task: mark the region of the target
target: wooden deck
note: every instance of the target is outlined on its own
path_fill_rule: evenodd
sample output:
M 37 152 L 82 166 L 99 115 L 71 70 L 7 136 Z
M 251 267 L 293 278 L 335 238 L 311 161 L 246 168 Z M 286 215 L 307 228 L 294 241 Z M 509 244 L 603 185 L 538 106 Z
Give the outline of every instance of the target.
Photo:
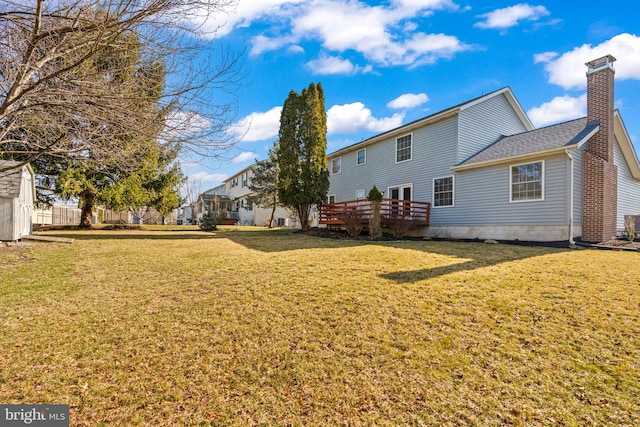
M 331 226 L 341 226 L 353 221 L 364 223 L 368 223 L 373 211 L 373 203 L 365 199 L 325 204 L 321 205 L 319 211 L 319 223 Z M 390 221 L 410 221 L 412 226 L 429 226 L 430 203 L 409 200 L 393 199 L 384 199 L 381 203 L 381 219 L 383 223 Z

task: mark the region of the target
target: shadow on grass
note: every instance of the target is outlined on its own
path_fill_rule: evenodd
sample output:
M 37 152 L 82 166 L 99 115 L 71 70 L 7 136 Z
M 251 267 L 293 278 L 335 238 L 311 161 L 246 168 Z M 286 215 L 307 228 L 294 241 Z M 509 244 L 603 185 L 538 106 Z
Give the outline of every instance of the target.
M 249 249 L 267 253 L 274 253 L 310 249 L 336 249 L 350 247 L 377 246 L 423 252 L 426 257 L 433 255 L 447 256 L 460 262 L 437 267 L 411 270 L 396 271 L 379 275 L 382 278 L 391 280 L 399 284 L 410 283 L 458 272 L 469 271 L 489 266 L 565 251 L 570 249 L 505 244 L 489 245 L 479 242 L 427 241 L 420 240 L 392 241 L 376 241 L 335 239 L 305 235 L 297 230 L 285 229 L 260 229 L 246 230 L 229 227 L 214 232 L 192 231 L 173 231 L 137 230 L 129 232 L 125 230 L 101 230 L 48 232 L 44 235 L 73 238 L 79 240 L 199 240 L 228 239 Z
M 229 239 L 248 248 L 265 252 L 281 252 L 305 249 L 357 247 L 373 245 L 424 252 L 425 256 L 438 255 L 450 257 L 462 261 L 457 263 L 439 267 L 391 272 L 379 276 L 400 284 L 410 283 L 463 271 L 471 271 L 476 269 L 508 262 L 526 259 L 569 250 L 568 248 L 529 246 L 522 244 L 505 244 L 491 245 L 480 242 L 440 241 L 409 240 L 403 241 L 384 241 L 346 240 L 309 236 L 296 231 L 282 230 L 277 232 L 269 231 L 253 233 L 223 233 L 218 236 Z
M 128 233 L 122 230 L 112 231 L 108 230 L 104 231 L 98 230 L 88 230 L 85 232 L 81 231 L 67 232 L 58 232 L 36 233 L 39 235 L 58 237 L 71 238 L 77 240 L 207 240 L 216 238 L 215 233 L 195 231 L 161 232 L 151 231 L 147 231 L 132 233 Z
M 424 251 L 425 253 L 442 255 L 464 259 L 464 262 L 439 267 L 391 272 L 379 275 L 380 277 L 394 281 L 399 284 L 416 282 L 463 271 L 470 271 L 490 266 L 537 257 L 553 253 L 558 253 L 570 250 L 556 248 L 523 246 L 506 244 L 492 245 L 476 242 L 433 242 L 423 247 L 418 246 L 411 248 Z

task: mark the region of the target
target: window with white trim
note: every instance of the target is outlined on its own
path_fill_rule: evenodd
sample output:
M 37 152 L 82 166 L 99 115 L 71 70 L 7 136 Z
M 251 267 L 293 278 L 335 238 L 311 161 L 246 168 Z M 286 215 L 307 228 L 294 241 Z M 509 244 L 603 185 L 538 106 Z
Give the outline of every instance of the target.
M 396 163 L 404 162 L 411 160 L 412 156 L 412 134 L 411 134 L 396 138 Z
M 242 174 L 242 187 L 247 187 L 248 183 L 248 172 L 246 172 Z
M 510 202 L 535 201 L 544 200 L 544 161 L 539 162 L 515 165 L 510 166 Z
M 331 160 L 331 174 L 333 175 L 340 174 L 341 172 L 341 157 L 338 157 Z
M 336 202 L 336 196 L 334 195 L 328 195 L 327 198 L 327 203 L 331 204 Z
M 454 176 L 448 176 L 450 177 L 434 178 L 433 183 L 433 207 L 448 207 L 454 205 Z
M 357 165 L 362 165 L 366 163 L 366 149 L 362 149 L 357 151 Z

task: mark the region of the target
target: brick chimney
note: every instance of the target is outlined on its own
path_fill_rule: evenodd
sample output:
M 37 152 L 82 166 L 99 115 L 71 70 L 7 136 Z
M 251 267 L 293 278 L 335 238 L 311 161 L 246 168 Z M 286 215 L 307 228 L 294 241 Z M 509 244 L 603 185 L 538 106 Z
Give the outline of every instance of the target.
M 587 63 L 587 116 L 588 122 L 599 121 L 599 131 L 588 141 L 583 160 L 583 211 L 582 240 L 592 242 L 600 242 L 609 240 L 616 236 L 617 192 L 617 168 L 614 164 L 613 152 L 615 143 L 614 130 L 614 74 L 613 63 L 616 59 L 611 54 Z

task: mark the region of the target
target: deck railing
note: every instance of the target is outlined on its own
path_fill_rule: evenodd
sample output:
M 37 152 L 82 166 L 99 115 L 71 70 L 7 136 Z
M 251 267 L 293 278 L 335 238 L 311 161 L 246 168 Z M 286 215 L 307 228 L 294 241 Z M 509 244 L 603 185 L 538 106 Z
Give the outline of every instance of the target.
M 373 212 L 373 203 L 365 199 L 324 204 L 319 207 L 319 224 L 340 226 L 352 221 L 359 221 L 363 223 L 367 223 Z M 412 225 L 419 226 L 429 226 L 430 203 L 409 200 L 393 199 L 384 199 L 380 204 L 381 210 L 381 219 L 383 223 L 386 221 L 410 221 Z

